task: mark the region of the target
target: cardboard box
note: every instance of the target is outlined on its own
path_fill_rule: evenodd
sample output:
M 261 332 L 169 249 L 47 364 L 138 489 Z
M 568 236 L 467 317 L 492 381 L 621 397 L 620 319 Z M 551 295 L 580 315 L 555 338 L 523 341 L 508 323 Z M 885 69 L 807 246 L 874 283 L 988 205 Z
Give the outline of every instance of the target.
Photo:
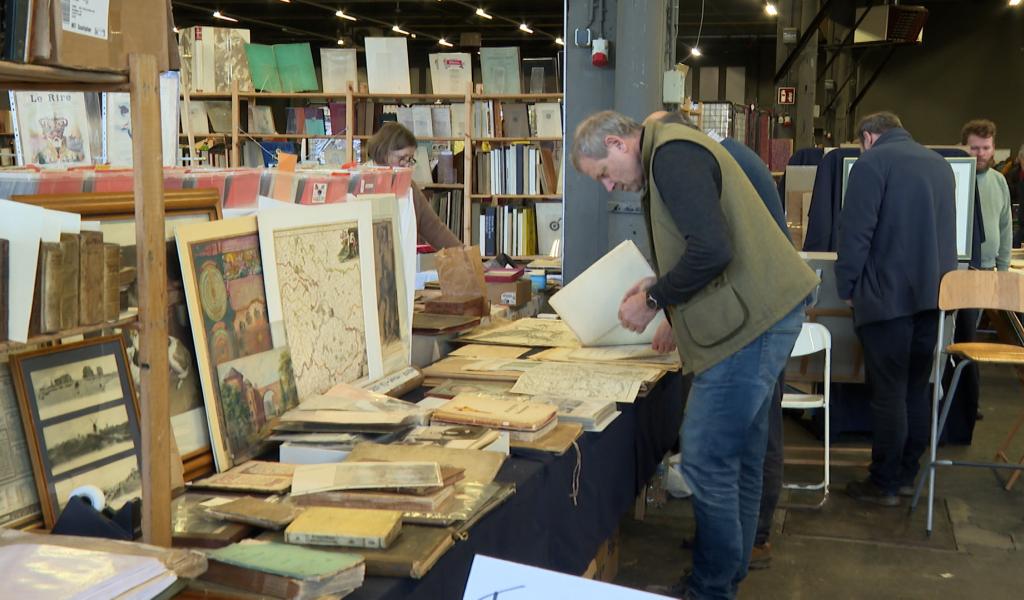
M 169 0 L 109 0 L 106 11 L 98 10 L 103 3 L 80 0 L 35 0 L 35 10 L 32 17 L 31 62 L 88 70 L 128 71 L 128 56 L 133 53 L 154 55 L 159 71 L 178 69 L 178 53 L 170 51 L 175 48 L 172 19 Z
M 435 314 L 451 315 L 484 316 L 488 315 L 490 311 L 489 303 L 481 296 L 471 296 L 467 295 L 457 296 L 442 296 L 437 298 L 424 301 L 424 312 Z
M 487 283 L 488 297 L 491 303 L 496 304 L 517 307 L 529 302 L 532 296 L 531 283 L 529 279 L 524 278 L 513 282 L 505 283 Z

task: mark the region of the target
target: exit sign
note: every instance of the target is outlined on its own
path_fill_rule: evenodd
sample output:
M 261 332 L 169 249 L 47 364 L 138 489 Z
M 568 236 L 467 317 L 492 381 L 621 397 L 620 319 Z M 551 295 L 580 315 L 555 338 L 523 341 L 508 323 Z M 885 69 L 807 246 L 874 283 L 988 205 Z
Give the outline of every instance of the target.
M 796 87 L 778 87 L 777 103 L 781 105 L 791 105 L 795 104 Z

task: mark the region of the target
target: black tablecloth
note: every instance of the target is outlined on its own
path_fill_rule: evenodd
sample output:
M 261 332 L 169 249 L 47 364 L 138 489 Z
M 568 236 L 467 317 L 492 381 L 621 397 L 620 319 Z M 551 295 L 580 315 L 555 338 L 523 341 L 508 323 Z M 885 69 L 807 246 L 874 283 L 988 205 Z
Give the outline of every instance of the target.
M 367 577 L 364 586 L 348 597 L 354 600 L 377 599 L 461 600 L 473 557 L 480 554 L 574 574 L 581 574 L 594 556 L 600 544 L 613 533 L 622 517 L 632 508 L 635 497 L 653 474 L 662 457 L 675 443 L 682 417 L 683 378 L 678 374 L 668 374 L 649 395 L 632 405 L 620 405 L 621 415 L 602 433 L 584 433 L 578 442 L 580 453 L 571 448 L 563 457 L 546 454 L 512 455 L 498 474 L 497 480 L 516 483 L 516 493 L 503 504 L 472 527 L 466 540 L 457 542 L 422 580 L 376 577 Z M 582 462 L 576 501 L 572 499 L 573 475 L 578 460 Z

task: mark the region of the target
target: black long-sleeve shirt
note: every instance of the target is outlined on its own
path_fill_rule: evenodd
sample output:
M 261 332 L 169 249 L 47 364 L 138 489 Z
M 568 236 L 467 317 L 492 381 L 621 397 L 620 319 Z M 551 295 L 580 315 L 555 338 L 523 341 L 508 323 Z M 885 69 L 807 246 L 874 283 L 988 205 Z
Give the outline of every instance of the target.
M 653 158 L 653 177 L 662 199 L 673 219 L 676 226 L 687 242 L 685 251 L 676 265 L 659 265 L 662 275 L 649 290 L 651 297 L 662 307 L 683 303 L 721 274 L 732 259 L 733 252 L 721 206 L 722 174 L 717 161 L 709 151 L 697 144 L 685 141 L 671 141 L 658 148 Z

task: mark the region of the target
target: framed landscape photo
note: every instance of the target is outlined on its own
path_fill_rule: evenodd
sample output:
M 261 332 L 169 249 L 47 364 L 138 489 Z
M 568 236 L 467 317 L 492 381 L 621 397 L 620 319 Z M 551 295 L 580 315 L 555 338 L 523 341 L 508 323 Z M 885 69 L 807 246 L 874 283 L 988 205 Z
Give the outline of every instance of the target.
M 44 522 L 51 528 L 74 490 L 84 485 L 95 485 L 103 491 L 108 505 L 116 509 L 141 494 L 140 454 L 141 446 L 139 415 L 134 386 L 130 375 L 123 336 L 111 335 L 11 356 L 11 370 L 33 466 Z

